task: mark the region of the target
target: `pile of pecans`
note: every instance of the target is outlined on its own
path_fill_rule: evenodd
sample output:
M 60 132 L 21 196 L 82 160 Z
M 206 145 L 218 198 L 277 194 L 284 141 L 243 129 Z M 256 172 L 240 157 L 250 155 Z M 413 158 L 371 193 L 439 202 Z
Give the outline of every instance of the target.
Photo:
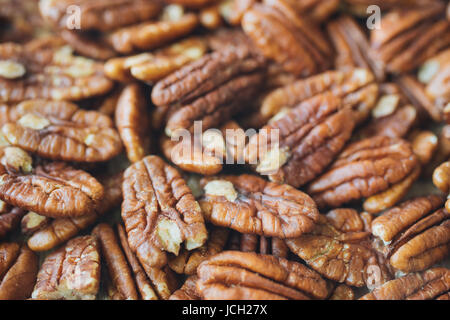
M 271 299 L 450 299 L 450 23 L 450 4 L 442 0 L 63 0 L 0 0 L 0 299 L 129 299 L 134 300 Z

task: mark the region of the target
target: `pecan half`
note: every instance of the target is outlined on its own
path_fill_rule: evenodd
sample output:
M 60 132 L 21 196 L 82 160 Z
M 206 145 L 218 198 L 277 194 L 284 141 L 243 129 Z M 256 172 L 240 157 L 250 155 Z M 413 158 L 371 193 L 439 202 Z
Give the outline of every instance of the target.
M 385 247 L 382 249 L 393 267 L 404 272 L 412 272 L 424 270 L 443 259 L 447 256 L 450 251 L 450 215 L 446 210 L 442 209 L 437 210 L 442 204 L 442 198 L 435 196 L 429 196 L 416 198 L 405 202 L 396 207 L 390 209 L 372 221 L 372 233 L 386 243 Z
M 51 38 L 35 40 L 23 45 L 11 43 L 0 44 L 0 101 L 9 102 L 18 102 L 29 99 L 79 100 L 106 93 L 112 88 L 113 83 L 103 75 L 103 65 L 86 58 L 73 56 L 71 47 L 65 46 L 60 39 Z M 15 64 L 14 69 L 9 66 Z
M 206 194 L 198 200 L 206 218 L 214 224 L 231 228 L 243 233 L 261 235 L 269 237 L 288 238 L 296 237 L 312 230 L 319 214 L 315 204 L 308 195 L 288 185 L 269 182 L 255 176 L 245 174 L 238 176 L 223 176 L 216 178 L 205 178 L 202 182 Z
M 350 105 L 354 111 L 356 122 L 360 123 L 366 119 L 375 105 L 378 92 L 378 87 L 374 82 L 375 79 L 372 73 L 366 69 L 351 69 L 344 71 L 328 71 L 321 74 L 297 81 L 284 87 L 274 90 L 264 98 L 260 111 L 262 117 L 266 119 L 272 118 L 285 108 L 288 109 L 295 107 L 300 103 L 309 98 L 328 92 L 342 99 L 344 105 Z
M 450 161 L 449 163 L 448 161 L 443 163 L 436 168 L 433 173 L 433 177 L 432 177 L 434 185 L 438 188 L 443 192 L 447 194 L 450 194 Z M 450 212 L 450 200 L 447 200 L 446 205 L 445 203 L 446 210 Z
M 1 128 L 1 132 L 8 143 L 45 158 L 56 160 L 87 162 L 96 162 L 109 160 L 120 153 L 122 149 L 119 135 L 113 126 L 112 120 L 107 116 L 96 111 L 86 111 L 69 102 L 62 101 L 28 100 L 8 109 L 7 116 L 2 120 L 6 122 Z
M 167 256 L 165 251 L 178 255 L 181 243 L 185 242 L 186 250 L 192 250 L 202 246 L 206 240 L 207 234 L 200 207 L 183 179 L 177 170 L 167 164 L 157 156 L 149 156 L 129 167 L 125 172 L 123 186 L 124 201 L 122 205 L 122 217 L 127 231 L 129 245 L 145 268 L 163 268 L 167 263 Z
M 411 71 L 440 50 L 450 44 L 450 38 L 449 34 L 450 22 L 444 19 L 438 20 L 445 10 L 443 3 L 439 2 L 435 2 L 421 8 L 412 8 L 396 9 L 384 15 L 381 21 L 381 28 L 372 30 L 371 35 L 371 45 L 374 52 L 374 57 L 378 63 L 384 65 L 386 70 L 393 73 L 399 73 Z
M 150 0 L 99 0 L 94 3 L 89 0 L 45 0 L 40 2 L 40 9 L 42 16 L 61 28 L 65 28 L 70 25 L 70 10 L 66 10 L 72 5 L 76 5 L 80 9 L 80 13 L 82 17 L 80 28 L 84 30 L 89 29 L 93 29 L 102 31 L 106 31 L 150 19 L 156 16 L 160 11 L 162 7 L 160 1 Z
M 418 167 L 419 163 L 417 158 L 413 152 L 411 146 L 407 141 L 400 139 L 381 136 L 375 136 L 349 145 L 339 156 L 326 173 L 311 182 L 306 191 L 313 197 L 319 207 L 328 206 L 337 207 L 345 203 L 365 197 L 369 197 L 384 191 L 399 183 L 413 173 Z
M 352 288 L 344 284 L 340 284 L 338 285 L 337 285 L 332 294 L 329 298 L 329 300 L 355 300 L 355 294 Z
M 331 291 L 330 284 L 317 273 L 301 264 L 272 256 L 247 252 L 225 251 L 203 262 L 198 269 L 197 288 L 205 300 L 258 300 L 262 299 L 266 300 L 295 299 L 299 300 L 320 299 L 325 299 Z
M 264 126 L 259 133 L 251 137 L 249 143 L 246 147 L 247 162 L 252 164 L 256 163 L 256 169 L 260 174 L 267 175 L 271 181 L 279 183 L 286 183 L 295 187 L 300 187 L 318 176 L 332 161 L 350 138 L 355 123 L 352 110 L 349 106 L 343 105 L 341 100 L 330 94 L 323 94 L 304 101 L 294 108 L 287 111 Z M 275 130 L 280 135 L 272 135 Z M 276 142 L 271 139 L 275 138 Z
M 352 286 L 361 287 L 365 285 L 370 286 L 376 286 L 390 279 L 390 274 L 384 264 L 382 257 L 373 249 L 371 244 L 368 240 L 369 233 L 363 231 L 363 222 L 355 210 L 340 209 L 329 213 L 327 216 L 321 216 L 315 229 L 310 233 L 294 239 L 285 239 L 286 243 L 290 250 L 297 255 L 311 267 L 325 277 L 332 280 Z M 340 227 L 340 230 L 334 226 Z
M 302 16 L 310 18 L 315 21 L 320 22 L 325 20 L 337 10 L 339 5 L 339 0 L 311 0 L 307 1 L 287 0 L 263 0 L 264 3 L 268 5 L 276 5 L 276 2 L 284 3 L 289 6 L 299 14 Z
M 265 65 L 263 59 L 245 47 L 239 47 L 208 54 L 196 61 L 189 64 L 157 83 L 152 92 L 152 101 L 159 107 L 170 106 L 169 114 L 165 131 L 168 136 L 175 134 L 177 129 L 185 129 L 193 131 L 193 125 L 195 120 L 202 120 L 202 129 L 206 130 L 218 125 L 224 121 L 228 120 L 234 115 L 239 112 L 243 104 L 250 101 L 263 81 L 262 67 Z
M 0 243 L 0 300 L 23 300 L 29 298 L 33 289 L 35 283 L 38 270 L 38 257 L 29 249 L 25 246 L 21 246 L 16 243 Z
M 100 276 L 100 259 L 99 244 L 95 237 L 91 236 L 83 236 L 71 240 L 64 246 L 50 254 L 44 261 L 38 274 L 36 285 L 32 294 L 32 299 L 55 300 L 63 299 L 68 300 L 94 300 L 99 290 Z
M 0 199 L 12 205 L 50 217 L 76 217 L 93 214 L 104 194 L 104 190 L 101 184 L 97 180 L 87 173 L 83 171 L 74 169 L 68 166 L 64 163 L 50 163 L 45 165 L 39 166 L 29 171 L 18 171 L 8 165 L 0 167 Z
M 397 279 L 389 281 L 382 286 L 376 289 L 362 297 L 361 300 L 434 300 L 445 299 L 450 290 L 450 270 L 443 268 L 434 268 L 422 272 L 409 274 Z
M 4 202 L 0 200 L 0 239 L 6 236 L 12 230 L 19 225 L 20 221 L 26 212 L 26 211 L 22 209 L 17 207 L 13 207 Z
M 198 277 L 195 275 L 188 277 L 184 283 L 181 288 L 174 292 L 169 298 L 169 300 L 201 300 L 201 298 L 200 294 L 197 289 L 197 283 Z
M 34 229 L 33 233 L 29 238 L 27 242 L 28 246 L 34 251 L 47 251 L 61 244 L 75 236 L 82 230 L 90 226 L 101 216 L 115 207 L 119 206 L 122 200 L 122 189 L 123 171 L 119 173 L 98 179 L 104 188 L 104 195 L 97 208 L 95 213 L 74 218 L 64 218 L 50 219 L 44 216 L 40 216 L 35 213 L 38 222 L 41 221 Z M 25 218 L 30 214 L 27 214 L 21 222 L 24 223 Z
M 263 52 L 265 56 L 274 60 L 283 66 L 284 70 L 295 74 L 299 76 L 307 76 L 325 70 L 329 65 L 331 53 L 331 49 L 326 39 L 319 29 L 312 23 L 302 18 L 290 7 L 281 1 L 271 1 L 270 5 L 255 4 L 248 10 L 244 14 L 242 20 L 242 26 L 245 32 Z
M 115 116 L 115 122 L 124 145 L 127 151 L 128 160 L 133 163 L 138 161 L 145 157 L 149 152 L 150 146 L 150 134 L 151 128 L 148 126 L 150 121 L 145 97 L 142 88 L 137 84 L 131 84 L 126 87 L 123 90 L 118 101 Z
M 112 79 L 125 82 L 133 80 L 134 78 L 149 83 L 157 82 L 188 63 L 192 62 L 202 57 L 206 51 L 206 43 L 200 38 L 188 38 L 152 53 L 144 53 L 132 56 L 109 59 L 105 64 L 105 74 Z

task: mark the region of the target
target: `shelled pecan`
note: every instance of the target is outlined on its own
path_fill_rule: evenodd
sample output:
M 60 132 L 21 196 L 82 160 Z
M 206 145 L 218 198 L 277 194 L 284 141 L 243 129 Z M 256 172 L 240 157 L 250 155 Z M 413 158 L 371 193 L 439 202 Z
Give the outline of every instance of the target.
M 70 47 L 64 45 L 63 41 L 58 38 L 46 38 L 31 41 L 24 45 L 9 43 L 0 44 L 0 101 L 7 102 L 18 102 L 29 99 L 79 100 L 107 93 L 114 84 L 104 76 L 102 65 L 87 58 L 74 56 Z
M 89 111 L 78 108 L 75 104 L 63 101 L 29 100 L 7 109 L 4 117 L 0 122 L 4 123 L 1 127 L 0 131 L 7 143 L 48 159 L 84 162 L 96 162 L 109 160 L 120 153 L 122 149 L 119 135 L 114 127 L 113 122 L 109 117 L 96 111 Z
M 201 300 L 201 298 L 200 294 L 197 289 L 197 283 L 198 277 L 195 275 L 191 275 L 193 276 L 188 277 L 184 283 L 181 288 L 174 292 L 169 298 L 169 300 Z
M 390 209 L 372 221 L 372 233 L 386 243 L 382 250 L 394 268 L 406 272 L 423 271 L 446 257 L 450 251 L 450 214 L 444 209 L 438 209 L 442 204 L 442 199 L 437 196 L 429 196 L 416 198 L 405 202 L 396 207 Z
M 269 237 L 288 238 L 296 237 L 312 230 L 319 215 L 316 205 L 308 195 L 286 184 L 280 184 L 269 182 L 255 176 L 245 174 L 238 176 L 222 176 L 215 178 L 205 178 L 202 182 L 205 194 L 200 198 L 199 202 L 206 219 L 216 225 L 228 227 L 243 233 L 260 235 Z
M 235 250 L 243 252 L 253 252 L 262 254 L 271 255 L 282 258 L 287 258 L 288 256 L 289 250 L 284 241 L 284 240 L 277 238 L 268 238 L 263 236 L 259 236 L 254 234 L 242 234 L 235 231 L 231 233 L 228 246 L 227 247 L 228 250 Z
M 263 127 L 258 134 L 251 137 L 249 143 L 246 147 L 247 162 L 252 164 L 256 163 L 256 171 L 264 175 L 268 175 L 270 180 L 279 183 L 286 183 L 296 187 L 300 187 L 315 178 L 329 165 L 351 137 L 355 122 L 351 107 L 343 104 L 342 100 L 330 94 L 322 94 L 304 101 L 297 106 L 275 117 L 269 124 Z M 272 135 L 273 131 L 278 131 L 280 135 Z
M 346 147 L 326 173 L 311 182 L 307 189 L 307 193 L 311 195 L 319 207 L 329 206 L 334 207 L 365 197 L 371 197 L 384 192 L 391 192 L 395 187 L 394 200 L 398 201 L 406 192 L 417 177 L 420 170 L 419 162 L 409 142 L 401 139 L 382 136 L 376 136 L 353 143 Z M 366 211 L 373 209 L 380 209 L 379 205 L 365 207 Z
M 53 300 L 94 300 L 99 290 L 100 276 L 100 259 L 99 244 L 95 237 L 91 236 L 83 236 L 71 240 L 64 246 L 47 256 L 38 274 L 36 285 L 32 294 L 32 299 Z
M 25 246 L 21 246 L 17 243 L 0 243 L 0 254 L 1 258 L 0 269 L 0 300 L 23 300 L 29 298 L 33 289 L 38 271 L 38 257 L 29 249 Z
M 247 252 L 231 251 L 225 251 L 207 260 L 200 265 L 197 271 L 198 275 L 197 288 L 204 299 L 245 300 L 273 300 L 296 299 L 300 300 L 319 299 L 325 299 L 331 291 L 330 283 L 323 279 L 319 274 L 299 263 L 272 256 Z
M 433 177 L 432 177 L 434 185 L 447 195 L 450 194 L 450 161 L 449 163 L 448 161 L 443 163 L 436 168 L 433 173 Z M 446 210 L 450 212 L 450 201 L 447 196 L 447 200 L 445 204 Z
M 443 268 L 434 268 L 418 273 L 412 273 L 386 283 L 382 286 L 376 289 L 362 297 L 361 300 L 438 300 L 442 299 L 447 300 L 450 289 L 450 270 Z
M 4 202 L 0 200 L 0 239 L 4 237 L 11 231 L 15 229 L 19 224 L 26 211 L 20 208 L 11 206 Z
M 329 298 L 329 300 L 355 300 L 355 294 L 352 288 L 348 286 L 343 284 L 338 284 L 340 285 L 337 285 L 332 294 Z

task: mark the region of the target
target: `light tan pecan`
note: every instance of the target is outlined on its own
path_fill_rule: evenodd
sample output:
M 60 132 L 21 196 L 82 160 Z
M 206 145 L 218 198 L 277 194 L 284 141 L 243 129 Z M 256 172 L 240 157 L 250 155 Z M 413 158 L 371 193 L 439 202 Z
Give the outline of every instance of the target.
M 312 230 L 319 215 L 316 205 L 308 195 L 286 184 L 279 184 L 266 181 L 256 176 L 244 174 L 239 176 L 222 176 L 215 178 L 205 178 L 202 182 L 205 193 L 199 200 L 200 205 L 206 218 L 214 224 L 231 228 L 243 233 L 260 235 L 269 237 L 288 238 L 296 237 Z
M 225 251 L 203 262 L 198 269 L 198 275 L 197 288 L 204 299 L 237 300 L 277 300 L 294 299 L 298 300 L 325 299 L 331 292 L 330 283 L 323 279 L 319 274 L 299 263 L 276 257 L 248 252 L 230 251 Z
M 0 101 L 7 102 L 18 102 L 29 99 L 79 100 L 107 93 L 113 86 L 112 81 L 106 78 L 103 73 L 103 66 L 93 60 L 72 55 L 72 50 L 69 46 L 65 46 L 63 41 L 58 38 L 45 38 L 31 41 L 24 45 L 9 43 L 0 44 Z
M 396 207 L 388 210 L 372 221 L 372 231 L 373 235 L 379 237 L 385 244 L 383 251 L 393 267 L 404 272 L 410 272 L 421 271 L 426 269 L 445 258 L 450 253 L 450 214 L 444 209 L 438 209 L 442 204 L 442 199 L 437 196 L 430 196 L 415 198 L 405 202 Z
M 347 146 L 325 174 L 314 180 L 308 186 L 307 191 L 313 198 L 320 207 L 328 206 L 337 207 L 345 203 L 378 194 L 402 182 L 410 176 L 417 178 L 417 170 L 420 170 L 419 162 L 416 156 L 413 152 L 410 143 L 401 139 L 382 136 L 376 136 L 371 138 L 365 139 Z M 399 189 L 404 191 L 404 187 Z
M 91 300 L 95 299 L 99 289 L 100 277 L 100 259 L 99 244 L 95 237 L 91 236 L 83 236 L 71 240 L 64 246 L 47 256 L 38 274 L 36 285 L 32 294 L 32 299 L 53 300 Z
M 4 122 L 0 132 L 8 144 L 19 147 L 27 151 L 48 159 L 69 161 L 88 162 L 106 161 L 119 154 L 122 149 L 119 135 L 114 126 L 110 117 L 96 111 L 86 111 L 69 102 L 61 101 L 35 100 L 29 100 L 7 109 L 5 116 L 0 122 Z
M 448 299 L 448 293 L 450 290 L 450 270 L 443 268 L 434 268 L 418 273 L 412 273 L 386 283 L 382 286 L 363 296 L 360 300 L 433 300 Z
M 21 246 L 16 243 L 0 243 L 0 300 L 23 300 L 29 298 L 33 289 L 35 283 L 38 270 L 38 257 L 29 249 L 25 246 Z

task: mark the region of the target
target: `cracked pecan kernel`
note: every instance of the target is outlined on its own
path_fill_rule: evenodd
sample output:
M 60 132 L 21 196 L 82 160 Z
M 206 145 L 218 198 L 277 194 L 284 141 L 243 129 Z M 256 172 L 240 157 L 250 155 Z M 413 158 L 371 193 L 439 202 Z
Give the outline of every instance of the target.
M 45 228 L 50 222 L 51 218 L 44 216 L 38 214 L 30 211 L 25 215 L 24 216 L 21 221 L 21 229 L 22 233 L 26 235 L 30 235 L 36 232 L 41 229 Z
M 108 160 L 117 155 L 122 149 L 119 135 L 113 127 L 113 123 L 109 117 L 96 111 L 86 111 L 69 102 L 40 100 L 28 100 L 8 109 L 7 117 L 8 121 L 1 128 L 1 132 L 8 143 L 45 158 L 56 160 L 87 162 L 95 162 Z
M 225 251 L 203 262 L 199 267 L 197 272 L 198 276 L 197 287 L 204 299 L 236 300 L 276 300 L 295 299 L 299 300 L 320 299 L 325 299 L 331 291 L 330 284 L 317 273 L 301 264 L 272 256 L 253 253 L 249 252 Z
M 100 276 L 100 259 L 99 244 L 95 237 L 91 236 L 84 236 L 70 240 L 66 245 L 55 251 L 45 258 L 37 277 L 37 281 L 32 296 L 33 299 L 52 300 L 94 300 L 99 290 Z
M 21 246 L 16 243 L 0 243 L 0 300 L 23 300 L 29 298 L 33 290 L 33 287 L 36 281 L 36 276 L 38 272 L 38 257 L 29 249 L 25 246 Z
M 205 178 L 202 182 L 206 194 L 200 198 L 199 202 L 205 216 L 213 224 L 231 228 L 243 233 L 249 233 L 271 237 L 286 238 L 295 237 L 312 230 L 319 214 L 314 203 L 308 195 L 288 185 L 268 182 L 258 177 L 244 174 L 239 176 L 222 176 L 218 178 Z
M 344 149 L 339 156 L 326 173 L 312 181 L 308 186 L 307 191 L 313 198 L 320 207 L 326 206 L 337 207 L 345 203 L 365 197 L 369 197 L 384 191 L 408 177 L 418 166 L 418 160 L 412 150 L 410 143 L 401 139 L 382 136 L 377 136 L 366 139 L 351 144 Z
M 355 122 L 352 111 L 348 106 L 343 105 L 342 101 L 330 94 L 323 94 L 306 100 L 268 124 L 261 129 L 262 133 L 253 136 L 246 147 L 247 163 L 258 163 L 256 169 L 261 174 L 267 174 L 272 182 L 286 183 L 296 187 L 300 187 L 318 176 L 331 162 L 344 146 L 351 135 Z M 273 156 L 273 148 L 267 147 L 267 153 L 263 148 L 274 144 L 271 133 L 275 130 L 279 130 L 278 142 L 279 146 L 274 146 L 282 154 Z
M 136 254 L 144 267 L 161 268 L 167 264 L 167 256 L 165 251 L 178 254 L 182 243 L 185 242 L 186 250 L 192 250 L 203 245 L 207 238 L 207 234 L 199 205 L 177 170 L 167 164 L 157 156 L 149 156 L 134 164 L 126 170 L 123 186 L 124 201 L 122 205 L 122 215 L 128 235 L 128 241 L 131 248 Z M 149 226 L 147 220 L 151 218 Z
M 450 270 L 443 268 L 434 268 L 418 273 L 412 273 L 386 283 L 382 286 L 376 289 L 362 297 L 361 300 L 426 300 L 439 299 L 444 296 L 447 295 L 450 290 Z

